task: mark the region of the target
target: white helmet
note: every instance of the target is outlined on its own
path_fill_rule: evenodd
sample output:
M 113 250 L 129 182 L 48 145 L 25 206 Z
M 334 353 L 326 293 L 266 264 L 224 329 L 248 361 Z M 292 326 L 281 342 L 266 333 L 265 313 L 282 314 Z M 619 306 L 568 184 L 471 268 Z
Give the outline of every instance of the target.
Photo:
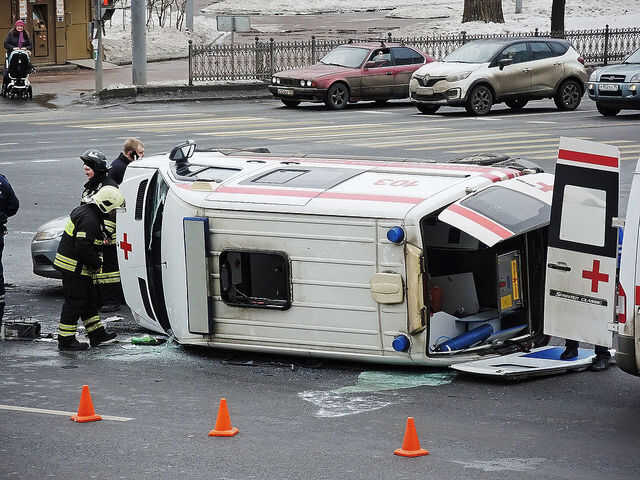
M 105 214 L 111 212 L 111 211 L 124 205 L 125 199 L 116 186 L 103 186 L 92 198 L 93 203 L 97 205 L 100 210 Z

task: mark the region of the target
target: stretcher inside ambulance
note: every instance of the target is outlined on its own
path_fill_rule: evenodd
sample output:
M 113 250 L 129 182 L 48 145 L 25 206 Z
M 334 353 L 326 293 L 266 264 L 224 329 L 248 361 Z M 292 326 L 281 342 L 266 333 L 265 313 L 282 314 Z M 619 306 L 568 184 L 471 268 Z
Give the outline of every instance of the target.
M 544 343 L 543 324 L 547 239 L 554 177 L 516 164 L 487 165 L 410 162 L 354 158 L 286 157 L 239 151 L 196 151 L 195 144 L 188 142 L 168 154 L 146 158 L 130 164 L 121 188 L 128 207 L 118 214 L 119 263 L 125 296 L 139 324 L 151 330 L 173 334 L 178 342 L 222 348 L 410 365 L 470 365 L 479 360 L 492 360 L 491 375 L 522 375 L 542 366 L 558 371 L 585 365 L 587 357 L 560 363 L 534 347 Z M 507 354 L 532 355 L 511 368 L 496 367 Z

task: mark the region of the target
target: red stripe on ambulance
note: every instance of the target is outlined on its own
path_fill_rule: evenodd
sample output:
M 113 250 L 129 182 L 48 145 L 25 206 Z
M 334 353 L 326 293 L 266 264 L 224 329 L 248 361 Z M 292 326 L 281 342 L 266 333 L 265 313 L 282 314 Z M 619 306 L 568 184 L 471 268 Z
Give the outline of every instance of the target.
M 497 235 L 503 239 L 509 238 L 513 236 L 513 232 L 512 232 L 493 221 L 477 213 L 458 204 L 450 205 L 447 210 L 458 214 L 474 222 Z
M 562 149 L 559 149 L 558 155 L 558 159 L 570 161 L 617 168 L 618 166 L 618 158 L 614 157 L 574 151 Z

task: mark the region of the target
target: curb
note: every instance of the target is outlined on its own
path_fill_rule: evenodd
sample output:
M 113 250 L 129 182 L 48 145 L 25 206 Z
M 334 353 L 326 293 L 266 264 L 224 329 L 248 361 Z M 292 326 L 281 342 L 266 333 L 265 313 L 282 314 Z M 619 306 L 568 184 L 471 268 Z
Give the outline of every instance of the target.
M 267 84 L 262 82 L 253 83 L 233 83 L 213 85 L 196 85 L 192 86 L 182 85 L 160 86 L 136 86 L 113 89 L 106 89 L 99 92 L 97 96 L 100 101 L 118 100 L 129 99 L 137 103 L 200 100 L 229 100 L 248 99 L 271 98 L 272 95 L 267 88 Z

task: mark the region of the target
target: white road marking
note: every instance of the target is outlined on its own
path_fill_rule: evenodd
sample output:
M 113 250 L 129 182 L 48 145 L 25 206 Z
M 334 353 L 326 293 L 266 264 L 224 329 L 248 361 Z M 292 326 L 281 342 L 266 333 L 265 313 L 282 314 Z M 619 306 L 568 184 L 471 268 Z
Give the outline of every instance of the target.
M 375 114 L 385 114 L 390 115 L 388 114 L 393 114 L 396 112 L 384 111 L 366 110 L 362 110 L 362 111 L 358 113 Z
M 16 162 L 0 162 L 0 165 L 12 165 Z
M 0 146 L 19 145 L 19 143 L 14 142 L 10 142 L 8 143 L 0 143 Z
M 76 412 L 72 412 L 56 410 L 51 410 L 35 408 L 25 407 L 6 405 L 0 404 L 0 410 L 7 410 L 20 412 L 33 413 L 38 413 L 54 415 L 67 416 L 71 416 L 77 413 Z M 123 417 L 104 415 L 100 415 L 103 420 L 107 420 L 124 422 L 134 420 L 134 418 Z
M 62 160 L 58 159 L 48 159 L 44 160 L 33 160 L 30 162 L 35 163 L 52 163 L 59 162 Z
M 472 117 L 473 120 L 480 121 L 502 121 L 503 119 L 503 118 L 477 117 Z
M 556 124 L 559 122 L 549 121 L 528 121 L 525 123 L 538 124 Z

